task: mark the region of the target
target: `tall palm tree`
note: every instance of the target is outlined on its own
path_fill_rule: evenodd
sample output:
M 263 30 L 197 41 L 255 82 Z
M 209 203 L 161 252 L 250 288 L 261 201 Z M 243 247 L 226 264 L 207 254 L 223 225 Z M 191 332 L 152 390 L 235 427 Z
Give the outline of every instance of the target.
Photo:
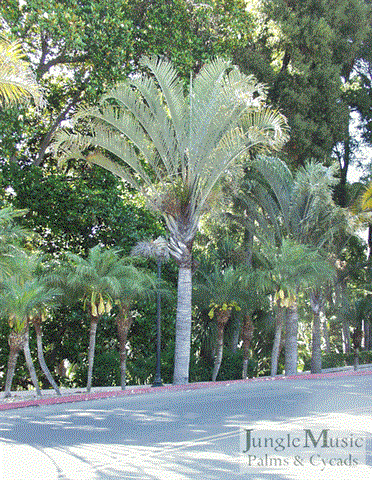
M 38 84 L 35 77 L 32 72 L 29 64 L 26 60 L 20 42 L 16 41 L 11 42 L 0 34 L 0 100 L 3 105 L 7 105 L 17 103 L 26 100 L 33 99 L 37 105 L 40 104 L 42 98 L 41 89 Z
M 187 383 L 189 374 L 191 324 L 192 260 L 192 247 L 200 219 L 211 207 L 215 190 L 221 178 L 243 154 L 258 148 L 280 148 L 288 136 L 284 117 L 266 106 L 266 89 L 252 77 L 243 75 L 226 60 L 217 59 L 205 65 L 194 79 L 190 78 L 187 97 L 184 85 L 170 62 L 156 57 L 143 57 L 141 63 L 152 75 L 138 73 L 103 96 L 99 105 L 80 111 L 75 118 L 77 129 L 79 124 L 84 127 L 83 133 L 62 132 L 56 142 L 55 148 L 59 155 L 69 158 L 84 158 L 111 171 L 145 194 L 153 207 L 163 215 L 170 233 L 169 247 L 172 255 L 179 265 L 174 378 L 174 383 Z

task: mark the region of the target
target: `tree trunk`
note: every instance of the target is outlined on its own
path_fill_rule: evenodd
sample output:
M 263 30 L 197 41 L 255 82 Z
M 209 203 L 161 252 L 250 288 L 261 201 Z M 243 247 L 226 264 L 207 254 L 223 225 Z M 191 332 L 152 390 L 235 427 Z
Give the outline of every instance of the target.
M 120 367 L 121 377 L 121 389 L 124 390 L 126 385 L 126 369 L 127 351 L 126 346 L 128 335 L 128 333 L 133 321 L 133 318 L 130 314 L 128 306 L 119 306 L 119 313 L 117 317 L 117 327 L 119 342 Z
M 276 319 L 275 334 L 272 351 L 271 360 L 271 376 L 276 376 L 277 374 L 278 364 L 281 347 L 281 336 L 285 318 L 285 308 L 278 305 L 276 313 Z
M 322 323 L 323 337 L 325 341 L 326 348 L 326 352 L 328 353 L 331 353 L 331 349 L 330 338 L 329 332 L 327 319 L 323 313 L 321 311 Z
M 36 373 L 32 359 L 30 350 L 29 346 L 29 342 L 28 331 L 26 331 L 25 336 L 26 339 L 23 345 L 23 349 L 26 362 L 28 369 L 30 374 L 31 380 L 36 390 L 38 396 L 41 396 L 41 392 L 39 387 L 37 378 Z
M 350 327 L 348 321 L 343 315 L 342 320 L 342 328 L 343 348 L 343 353 L 349 353 L 351 350 L 351 344 Z
M 249 356 L 250 345 L 253 337 L 254 327 L 252 320 L 251 314 L 247 313 L 244 320 L 243 330 L 242 334 L 243 346 L 243 365 L 242 378 L 246 380 L 247 376 L 248 365 L 250 354 Z
M 237 352 L 240 334 L 241 324 L 240 315 L 234 326 L 233 332 L 231 338 L 231 352 L 235 354 Z
M 285 376 L 293 375 L 297 375 L 297 365 L 298 351 L 297 353 L 298 342 L 297 338 L 298 332 L 298 318 L 297 305 L 295 304 L 287 308 L 286 328 L 285 351 Z
M 19 353 L 22 348 L 25 340 L 25 332 L 17 333 L 12 331 L 9 335 L 8 342 L 10 349 L 8 360 L 6 380 L 5 383 L 5 390 L 4 397 L 7 398 L 11 396 L 11 388 L 12 382 L 14 375 L 17 361 Z
M 320 314 L 322 305 L 322 301 L 321 294 L 317 291 L 312 291 L 310 298 L 310 304 L 312 309 L 313 315 L 312 340 L 311 374 L 321 373 L 322 369 L 321 346 L 321 341 L 322 337 L 321 332 L 321 323 Z
M 215 382 L 221 366 L 223 354 L 224 334 L 224 330 L 225 326 L 231 315 L 231 310 L 215 310 L 217 325 L 217 332 L 216 353 L 214 362 L 214 366 L 212 374 L 212 381 Z
M 365 333 L 364 338 L 364 349 L 368 351 L 369 349 L 370 351 L 370 335 L 371 331 L 370 324 L 370 320 L 366 320 L 368 321 L 365 321 L 364 328 Z
M 56 391 L 57 395 L 62 395 L 45 361 L 43 353 L 42 334 L 41 319 L 37 317 L 32 317 L 32 322 L 35 329 L 37 341 L 37 345 L 38 357 L 39 363 L 42 370 L 50 384 L 53 388 Z
M 192 314 L 191 310 L 192 290 L 192 281 L 191 260 L 189 263 L 181 264 L 179 268 L 178 280 L 177 307 L 176 322 L 175 345 L 174 369 L 173 384 L 187 384 L 189 380 L 190 349 Z
M 95 351 L 96 337 L 97 328 L 99 317 L 91 315 L 90 332 L 88 352 L 88 369 L 87 390 L 88 394 L 91 390 L 92 384 L 92 379 L 94 360 Z

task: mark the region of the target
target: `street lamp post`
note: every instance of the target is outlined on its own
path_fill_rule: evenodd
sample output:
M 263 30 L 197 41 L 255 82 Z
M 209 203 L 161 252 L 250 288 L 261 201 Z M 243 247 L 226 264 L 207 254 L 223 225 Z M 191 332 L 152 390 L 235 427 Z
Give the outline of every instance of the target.
M 132 255 L 140 255 L 149 258 L 155 258 L 157 265 L 157 275 L 160 288 L 161 274 L 161 268 L 162 262 L 167 260 L 169 257 L 169 251 L 167 242 L 163 237 L 159 237 L 154 241 L 143 241 L 138 243 L 132 250 Z M 158 287 L 157 294 L 157 342 L 156 365 L 156 372 L 154 381 L 152 385 L 154 387 L 162 386 L 163 384 L 161 378 L 161 295 Z

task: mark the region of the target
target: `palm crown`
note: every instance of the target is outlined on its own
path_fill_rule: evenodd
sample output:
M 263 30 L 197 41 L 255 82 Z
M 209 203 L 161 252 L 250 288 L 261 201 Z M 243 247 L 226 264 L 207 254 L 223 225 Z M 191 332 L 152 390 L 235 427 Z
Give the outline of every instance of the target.
M 205 66 L 190 84 L 188 97 L 184 92 L 184 86 L 170 62 L 156 58 L 143 57 L 141 64 L 153 73 L 153 77 L 142 74 L 135 75 L 126 82 L 117 86 L 104 96 L 99 105 L 79 111 L 75 119 L 84 123 L 86 134 L 61 134 L 57 142 L 67 156 L 80 156 L 85 147 L 98 147 L 86 159 L 112 171 L 138 189 L 145 188 L 146 195 L 164 216 L 172 236 L 187 245 L 196 233 L 199 218 L 209 207 L 208 203 L 214 188 L 220 178 L 246 150 L 256 147 L 280 148 L 288 136 L 284 117 L 266 106 L 266 94 L 264 86 L 256 82 L 255 77 L 243 75 L 226 60 L 217 59 Z

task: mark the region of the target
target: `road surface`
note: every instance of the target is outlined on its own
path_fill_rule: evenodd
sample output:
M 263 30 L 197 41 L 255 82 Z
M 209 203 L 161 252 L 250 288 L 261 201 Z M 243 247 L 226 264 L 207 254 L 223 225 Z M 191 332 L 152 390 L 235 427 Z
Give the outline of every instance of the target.
M 31 407 L 0 412 L 0 478 L 7 480 L 156 480 L 246 480 L 333 480 L 372 479 L 372 471 L 370 454 L 372 433 L 372 375 L 365 375 L 322 379 L 284 380 L 261 382 L 243 382 L 196 390 L 176 391 L 155 391 L 148 394 L 76 403 Z M 273 444 L 260 449 L 261 455 L 247 449 L 247 432 L 252 436 L 274 439 L 281 436 L 287 443 L 287 459 L 270 465 L 267 460 L 280 453 L 280 449 L 273 450 Z M 334 436 L 344 434 L 344 445 L 334 446 L 333 459 L 325 455 L 330 439 L 324 436 Z M 311 463 L 302 443 L 304 434 L 315 450 Z M 361 450 L 356 452 L 353 443 L 360 441 Z M 299 464 L 294 465 L 292 457 L 297 458 Z

